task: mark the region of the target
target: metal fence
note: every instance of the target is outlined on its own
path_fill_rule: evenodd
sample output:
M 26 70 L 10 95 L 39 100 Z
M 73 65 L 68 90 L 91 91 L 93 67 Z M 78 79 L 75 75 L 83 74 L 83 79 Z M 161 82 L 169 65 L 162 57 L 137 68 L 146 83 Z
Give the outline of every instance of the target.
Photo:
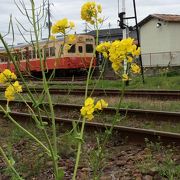
M 152 53 L 142 54 L 142 62 L 144 67 L 159 67 L 176 66 L 180 66 L 180 51 L 177 51 L 173 52 L 168 52 Z

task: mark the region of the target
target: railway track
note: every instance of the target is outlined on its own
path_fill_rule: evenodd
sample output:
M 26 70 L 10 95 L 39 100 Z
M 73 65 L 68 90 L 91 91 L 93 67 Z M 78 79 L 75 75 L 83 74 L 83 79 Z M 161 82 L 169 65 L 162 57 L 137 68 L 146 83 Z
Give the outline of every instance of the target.
M 121 116 L 125 117 L 125 116 L 130 119 L 134 119 L 133 118 L 142 120 L 151 121 L 158 121 L 156 122 L 164 121 L 162 122 L 180 123 L 180 112 L 176 112 L 158 111 L 151 110 L 133 109 L 129 109 L 121 108 L 117 110 L 121 115 Z M 78 115 L 82 106 L 82 105 L 69 104 L 57 103 L 59 104 L 55 103 L 53 104 L 54 110 L 57 114 L 62 110 L 68 114 L 71 111 L 78 112 Z M 13 106 L 20 109 L 20 111 L 26 110 L 25 109 L 26 106 L 24 102 L 20 101 L 13 101 L 9 103 L 12 108 Z M 102 113 L 105 117 L 107 115 L 114 116 L 116 112 L 116 108 L 114 107 L 107 107 L 109 108 L 104 108 Z M 6 105 L 7 101 L 1 99 L 0 101 L 1 105 Z M 31 106 L 32 106 L 32 103 L 30 102 L 26 102 Z M 48 106 L 48 103 L 43 103 L 43 105 Z
M 126 90 L 124 93 L 125 96 L 128 97 L 141 97 L 145 98 L 160 99 L 164 99 L 168 100 L 170 99 L 179 100 L 180 98 L 180 91 L 160 90 Z M 89 95 L 100 96 L 100 95 L 113 96 L 121 96 L 119 95 L 123 92 L 118 90 L 102 89 L 98 89 L 92 90 L 94 89 L 89 89 L 88 92 Z M 83 95 L 85 94 L 85 90 L 83 89 L 59 89 L 61 90 L 53 89 L 51 87 L 50 92 L 53 93 L 65 94 L 76 95 Z
M 125 138 L 128 142 L 139 143 L 144 143 L 145 138 L 147 138 L 151 141 L 156 141 L 160 139 L 161 142 L 166 143 L 172 143 L 176 145 L 180 145 L 180 134 L 178 133 L 172 133 L 159 131 L 143 129 L 138 128 L 134 128 L 122 126 L 116 126 L 118 125 L 114 126 L 114 131 L 118 132 L 120 135 L 120 140 L 121 138 L 123 139 Z M 85 130 L 90 131 L 105 131 L 106 129 L 111 127 L 111 125 L 109 124 L 105 124 L 94 122 L 87 122 L 86 125 Z M 15 119 L 18 121 L 28 121 L 31 119 L 31 115 L 27 113 L 17 112 L 10 112 L 10 115 Z M 74 121 L 80 124 L 82 122 L 81 121 L 73 119 L 60 118 L 56 117 L 56 123 L 60 123 L 64 125 L 72 128 L 72 122 Z M 42 118 L 44 121 L 48 121 L 48 117 L 46 116 L 42 116 Z M 4 118 L 4 114 L 1 110 L 0 113 L 1 118 Z
M 86 81 L 87 79 L 87 75 L 73 75 L 75 76 L 71 75 L 73 76 L 66 76 L 56 77 L 52 78 L 52 81 L 59 81 L 59 82 L 63 81 L 61 82 L 65 81 L 69 81 L 69 83 L 73 82 L 74 81 Z M 38 81 L 42 82 L 42 78 L 38 77 L 25 76 L 25 80 L 30 81 L 35 81 L 39 82 Z M 117 78 L 112 76 L 107 76 L 109 77 L 105 77 L 104 80 L 117 80 Z M 100 77 L 96 75 L 94 75 L 90 78 L 93 79 L 97 79 Z M 18 80 L 21 81 L 21 79 Z
M 124 96 L 127 97 L 138 97 L 155 99 L 162 100 L 180 100 L 180 91 L 178 90 L 127 90 L 124 92 Z M 89 89 L 88 91 L 88 95 L 99 96 L 120 96 L 122 92 L 123 91 L 118 90 L 102 89 Z M 81 95 L 81 96 L 85 94 L 85 89 L 80 88 L 70 89 L 65 89 L 51 88 L 50 86 L 50 92 L 51 94 L 55 94 L 66 95 L 66 94 L 71 95 Z M 39 88 L 32 87 L 29 89 L 33 92 L 40 93 L 44 90 L 42 88 L 38 87 Z M 2 87 L 1 86 L 0 91 L 4 91 L 6 90 Z M 25 93 L 28 91 L 25 89 L 23 89 L 23 92 Z

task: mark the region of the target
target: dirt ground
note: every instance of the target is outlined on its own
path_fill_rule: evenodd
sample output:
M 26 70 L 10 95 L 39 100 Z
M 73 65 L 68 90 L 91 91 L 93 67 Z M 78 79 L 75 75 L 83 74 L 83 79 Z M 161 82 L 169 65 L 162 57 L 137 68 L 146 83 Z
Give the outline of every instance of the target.
M 121 139 L 120 134 L 114 132 L 106 147 L 104 153 L 104 158 L 101 164 L 103 169 L 99 169 L 98 174 L 100 174 L 100 180 L 167 180 L 172 177 L 176 180 L 180 179 L 180 161 L 180 147 L 164 146 L 159 142 L 153 143 L 146 140 L 145 145 L 135 144 L 129 144 L 125 139 Z M 6 119 L 2 118 L 0 120 L 0 141 L 1 145 L 6 151 L 8 156 L 13 158 L 15 161 L 15 167 L 23 178 L 29 180 L 54 180 L 52 165 L 52 162 L 40 147 L 26 135 L 18 130 L 18 129 Z M 98 136 L 100 140 L 103 135 L 99 133 L 95 134 L 89 132 L 85 134 L 85 142 L 83 145 L 83 151 L 81 157 L 81 161 L 79 166 L 77 180 L 91 180 L 93 175 L 93 163 L 95 163 L 96 156 L 93 154 L 98 152 L 96 140 Z M 73 136 L 62 134 L 67 131 L 63 129 L 63 132 L 58 134 L 58 148 L 60 156 L 59 165 L 65 172 L 64 177 L 65 180 L 70 180 L 72 177 L 75 160 L 75 156 L 77 141 L 75 141 Z M 0 155 L 0 180 L 10 180 L 11 171 L 7 169 L 2 157 Z M 35 134 L 43 141 L 43 137 L 39 130 L 35 129 L 32 124 L 24 123 L 23 126 L 30 129 Z M 61 128 L 63 127 L 58 127 L 58 133 Z

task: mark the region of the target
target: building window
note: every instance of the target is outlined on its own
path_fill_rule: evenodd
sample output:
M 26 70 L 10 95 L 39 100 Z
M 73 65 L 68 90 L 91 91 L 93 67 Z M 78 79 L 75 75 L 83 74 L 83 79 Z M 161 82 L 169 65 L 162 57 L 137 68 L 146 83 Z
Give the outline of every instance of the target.
M 86 44 L 86 53 L 93 53 L 93 45 L 91 44 Z

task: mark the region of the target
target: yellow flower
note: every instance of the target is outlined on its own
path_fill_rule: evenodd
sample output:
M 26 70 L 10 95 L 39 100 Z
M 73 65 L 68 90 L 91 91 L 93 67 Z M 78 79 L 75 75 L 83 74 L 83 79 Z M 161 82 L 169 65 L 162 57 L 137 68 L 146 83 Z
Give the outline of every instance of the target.
M 49 39 L 49 40 L 53 40 L 52 41 L 56 40 L 56 37 L 52 35 L 51 35 Z
M 102 99 L 98 101 L 95 106 L 95 109 L 102 110 L 102 109 L 107 107 L 108 105 L 109 104 Z
M 127 56 L 127 62 L 131 63 L 133 60 L 134 59 L 130 56 Z
M 97 51 L 103 54 L 104 58 L 106 58 L 107 60 L 108 56 L 110 47 L 111 47 L 111 43 L 109 42 L 104 42 L 100 44 L 96 47 L 96 51 Z
M 100 14 L 102 11 L 102 7 L 99 3 L 97 6 L 97 9 Z
M 123 66 L 121 65 L 117 62 L 113 62 L 112 65 L 113 70 L 116 72 Z
M 140 54 L 140 47 L 138 47 L 138 49 L 133 51 L 133 56 L 139 56 Z
M 93 25 L 96 22 L 98 22 L 98 14 L 102 12 L 102 8 L 100 4 L 97 5 L 95 2 L 86 2 L 81 8 L 81 19 L 84 20 Z
M 15 94 L 18 93 L 22 92 L 22 86 L 18 84 L 20 83 L 17 81 L 15 81 L 15 82 L 7 87 L 5 91 L 5 99 L 6 97 L 7 101 L 11 101 L 15 99 Z
M 128 75 L 129 74 L 123 74 L 122 76 L 122 80 L 125 81 L 131 80 Z
M 98 23 L 102 24 L 104 20 L 105 19 L 99 18 L 98 19 Z
M 133 63 L 132 65 L 131 63 L 131 69 L 133 73 L 138 74 L 139 74 L 141 70 L 139 66 L 137 64 Z
M 86 118 L 90 121 L 94 118 L 94 115 L 93 114 L 89 114 L 85 116 L 87 117 Z
M 112 63 L 112 67 L 116 74 L 120 69 L 121 69 L 124 62 L 125 61 L 131 64 L 136 57 L 140 54 L 140 48 L 137 49 L 137 47 L 134 43 L 134 39 L 130 38 L 126 38 L 128 39 L 118 40 L 117 40 L 110 44 L 110 46 L 107 53 L 109 55 L 109 59 Z M 97 47 L 99 48 L 96 50 L 100 52 L 99 49 L 101 50 L 102 48 Z M 127 78 L 123 78 L 124 80 Z
M 76 36 L 72 34 L 68 35 L 67 39 L 68 37 L 68 42 L 69 44 L 73 44 L 76 40 Z
M 94 99 L 90 97 L 86 99 L 85 102 L 85 106 L 89 106 L 90 104 L 90 106 L 94 104 Z
M 80 110 L 82 116 L 85 116 L 86 115 L 86 111 L 87 111 L 85 107 L 83 106 Z
M 75 26 L 74 22 L 70 21 L 69 24 L 69 25 L 72 30 Z
M 12 85 L 15 90 L 15 92 L 20 93 L 18 92 L 22 92 L 22 87 L 19 83 L 18 81 L 15 81 Z
M 55 23 L 53 26 L 52 24 L 51 30 L 52 34 L 60 33 L 59 32 L 59 30 L 58 25 L 57 27 Z
M 86 99 L 83 107 L 82 107 L 80 111 L 82 116 L 89 120 L 92 120 L 93 116 L 94 118 L 93 113 L 95 109 L 94 106 L 94 99 L 93 99 L 89 97 L 89 98 Z
M 94 116 L 93 114 L 95 110 L 102 110 L 102 109 L 107 107 L 108 105 L 109 104 L 102 99 L 97 102 L 95 106 L 94 103 L 94 99 L 90 97 L 86 99 L 84 105 L 81 109 L 80 111 L 82 116 L 86 119 L 90 121 L 91 120 L 95 117 Z
M 69 44 L 65 44 L 64 47 L 67 52 L 71 47 Z
M 13 73 L 11 73 L 11 79 L 16 80 L 17 78 L 17 76 Z
M 53 25 L 52 24 L 51 30 L 52 34 L 55 34 L 60 33 L 65 34 L 66 32 L 66 30 L 70 30 L 74 28 L 75 25 L 74 24 L 72 21 L 68 21 L 68 19 L 66 18 L 59 20 Z
M 15 99 L 14 95 L 14 91 L 12 91 L 8 89 L 8 90 L 5 91 L 5 97 L 7 100 L 8 101 L 13 101 Z
M 8 69 L 6 69 L 1 73 L 0 74 L 0 83 L 5 84 L 3 83 L 11 82 L 9 81 L 13 80 L 17 79 L 17 76 Z

